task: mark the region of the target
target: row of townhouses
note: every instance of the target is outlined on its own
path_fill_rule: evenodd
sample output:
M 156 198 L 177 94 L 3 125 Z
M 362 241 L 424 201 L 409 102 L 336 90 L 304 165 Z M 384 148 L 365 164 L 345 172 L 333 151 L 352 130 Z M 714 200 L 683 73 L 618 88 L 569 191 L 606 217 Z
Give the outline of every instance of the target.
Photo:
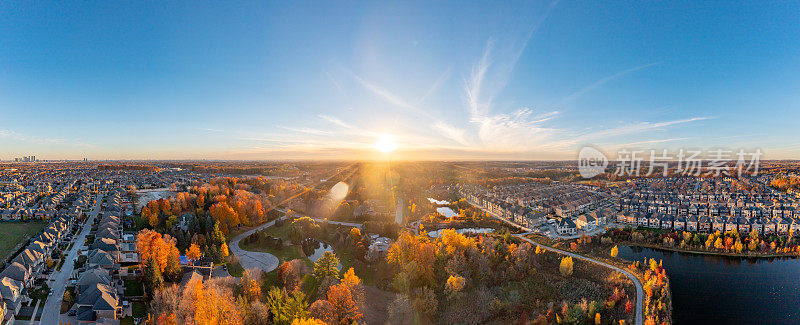
M 70 216 L 59 216 L 50 222 L 41 234 L 30 240 L 28 246 L 17 255 L 0 273 L 0 297 L 2 301 L 2 324 L 13 324 L 16 316 L 20 309 L 21 304 L 29 299 L 27 294 L 28 290 L 32 290 L 36 278 L 43 277 L 42 273 L 45 263 L 72 229 L 74 217 Z

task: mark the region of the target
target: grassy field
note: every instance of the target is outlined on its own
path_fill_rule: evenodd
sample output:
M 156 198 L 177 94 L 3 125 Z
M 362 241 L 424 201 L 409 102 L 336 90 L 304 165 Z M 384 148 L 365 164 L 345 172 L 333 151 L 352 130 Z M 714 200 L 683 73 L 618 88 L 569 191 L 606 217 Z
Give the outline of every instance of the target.
M 33 221 L 29 222 L 4 222 L 0 223 L 0 259 L 4 259 L 16 251 L 15 247 L 21 242 L 38 234 L 45 227 L 46 223 L 39 221 Z

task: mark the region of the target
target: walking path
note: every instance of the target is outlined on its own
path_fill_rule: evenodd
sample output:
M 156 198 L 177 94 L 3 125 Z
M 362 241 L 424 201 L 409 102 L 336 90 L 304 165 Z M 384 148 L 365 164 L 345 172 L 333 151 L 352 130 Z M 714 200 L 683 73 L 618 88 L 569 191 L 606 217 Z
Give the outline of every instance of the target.
M 600 265 L 605 267 L 610 268 L 623 274 L 631 280 L 635 285 L 637 294 L 636 303 L 636 310 L 635 325 L 643 325 L 643 301 L 644 293 L 642 285 L 638 278 L 629 272 L 623 269 L 604 262 L 570 252 L 539 244 L 524 236 L 531 233 L 531 229 L 524 227 L 504 218 L 498 216 L 478 205 L 472 202 L 468 201 L 472 205 L 481 209 L 493 217 L 500 220 L 521 228 L 527 232 L 519 234 L 515 234 L 515 236 L 534 245 L 540 246 L 544 249 Z
M 644 293 L 642 285 L 638 278 L 629 272 L 623 269 L 610 264 L 587 257 L 573 253 L 537 243 L 530 239 L 521 235 L 514 235 L 517 237 L 533 245 L 537 245 L 546 250 L 569 256 L 610 268 L 623 274 L 631 280 L 635 285 L 637 294 L 636 305 L 636 312 L 635 325 L 643 325 L 643 301 Z

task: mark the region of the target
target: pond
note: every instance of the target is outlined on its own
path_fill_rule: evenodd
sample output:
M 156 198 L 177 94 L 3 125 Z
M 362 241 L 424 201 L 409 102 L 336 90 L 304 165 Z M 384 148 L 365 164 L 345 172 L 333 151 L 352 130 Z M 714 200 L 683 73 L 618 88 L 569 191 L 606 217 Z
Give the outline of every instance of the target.
M 319 242 L 318 246 L 313 253 L 307 257 L 313 262 L 315 262 L 320 258 L 321 258 L 324 253 L 329 251 L 330 252 L 335 253 L 331 245 L 328 244 L 323 242 Z M 341 263 L 336 267 L 341 270 Z
M 460 229 L 456 229 L 456 232 L 458 233 L 467 234 L 465 233 L 474 234 L 478 234 L 489 233 L 494 231 L 494 229 L 490 228 L 464 228 Z M 428 232 L 428 236 L 435 238 L 436 238 L 440 237 L 442 232 L 444 229 Z
M 631 261 L 642 261 L 646 258 L 661 259 L 670 279 L 673 301 L 673 318 L 675 324 L 696 323 L 731 324 L 798 324 L 800 317 L 800 260 L 793 258 L 766 258 L 762 259 L 742 258 L 689 254 L 647 248 L 620 246 L 618 257 Z
M 450 202 L 443 200 L 438 200 L 431 198 L 427 198 L 429 201 L 430 202 L 437 205 L 449 205 L 450 203 Z
M 447 207 L 440 207 L 436 209 L 437 212 L 447 218 L 453 218 L 459 215 L 458 214 L 458 213 L 452 210 L 451 208 Z

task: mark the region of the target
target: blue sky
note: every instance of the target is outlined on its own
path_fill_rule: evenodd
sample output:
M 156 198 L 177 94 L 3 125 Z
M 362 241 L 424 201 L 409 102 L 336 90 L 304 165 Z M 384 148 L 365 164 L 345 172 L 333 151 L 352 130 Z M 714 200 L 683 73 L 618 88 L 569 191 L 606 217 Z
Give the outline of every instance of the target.
M 372 146 L 380 138 L 398 143 L 393 159 L 572 159 L 582 145 L 592 145 L 610 153 L 620 148 L 698 148 L 763 149 L 766 158 L 800 158 L 800 59 L 800 5 L 793 3 L 660 1 L 636 2 L 564 1 L 517 2 L 236 2 L 3 2 L 0 12 L 0 159 L 34 154 L 41 159 L 317 159 L 356 159 L 382 157 Z

